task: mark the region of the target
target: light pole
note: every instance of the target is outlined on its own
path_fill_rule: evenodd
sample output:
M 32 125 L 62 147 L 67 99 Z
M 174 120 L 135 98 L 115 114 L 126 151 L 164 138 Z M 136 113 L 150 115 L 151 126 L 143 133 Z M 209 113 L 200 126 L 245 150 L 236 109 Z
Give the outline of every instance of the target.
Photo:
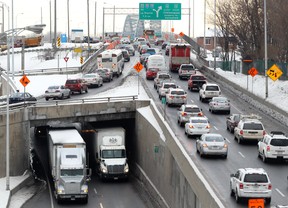
M 17 28 L 17 25 L 18 21 L 17 23 L 18 17 L 18 15 L 23 15 L 25 13 L 17 13 L 16 16 L 16 23 L 15 28 Z
M 67 21 L 68 28 L 67 37 L 68 35 L 67 39 L 69 43 L 70 41 L 70 26 L 69 11 L 69 0 L 67 0 L 67 15 L 68 21 L 67 19 L 68 23 Z
M 89 15 L 89 0 L 87 0 L 87 18 L 88 32 L 88 42 L 87 40 L 88 44 L 88 51 L 87 58 L 89 58 L 90 54 L 90 30 Z
M 189 9 L 188 7 L 189 12 L 189 16 L 188 14 L 189 18 L 188 22 L 189 26 L 188 31 L 189 37 L 191 37 L 190 31 L 191 23 L 190 24 L 191 20 L 190 22 L 191 16 L 191 11 L 190 4 L 190 0 L 188 0 L 189 4 Z
M 96 37 L 96 24 L 97 10 L 97 1 L 95 1 L 95 12 L 94 25 L 94 37 Z
M 268 81 L 267 70 L 268 66 L 267 47 L 267 14 L 265 13 L 267 13 L 266 9 L 267 11 L 266 4 L 266 0 L 264 0 L 264 40 L 265 56 L 265 98 L 268 98 Z
M 205 59 L 206 57 L 206 0 L 204 0 L 204 37 L 203 42 L 204 54 Z
M 216 70 L 216 0 L 214 0 L 214 70 Z

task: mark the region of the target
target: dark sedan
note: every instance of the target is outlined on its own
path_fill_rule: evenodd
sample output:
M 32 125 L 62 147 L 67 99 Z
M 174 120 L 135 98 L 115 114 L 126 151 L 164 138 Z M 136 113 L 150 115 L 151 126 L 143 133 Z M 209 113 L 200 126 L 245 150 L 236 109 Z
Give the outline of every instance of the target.
M 29 93 L 25 92 L 26 93 L 22 92 L 18 92 L 11 94 L 9 98 L 9 104 L 24 102 L 26 102 L 30 104 L 35 104 L 37 101 L 37 99 Z

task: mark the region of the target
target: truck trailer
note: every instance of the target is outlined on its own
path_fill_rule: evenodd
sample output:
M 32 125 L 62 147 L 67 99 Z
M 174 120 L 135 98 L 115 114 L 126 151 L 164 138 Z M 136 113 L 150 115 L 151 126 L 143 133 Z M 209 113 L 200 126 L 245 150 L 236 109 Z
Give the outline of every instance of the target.
M 121 127 L 114 127 L 112 128 L 108 128 L 96 129 L 95 132 L 96 132 L 93 146 L 96 152 L 94 154 L 97 166 L 97 171 L 99 174 L 100 179 L 127 179 L 129 172 L 129 168 L 126 155 L 125 140 L 125 129 Z
M 191 45 L 189 44 L 175 43 L 171 43 L 169 51 L 169 67 L 171 72 L 178 72 L 179 68 L 180 68 L 181 64 L 188 64 L 190 63 L 190 59 Z
M 83 139 L 79 133 L 76 129 L 66 129 L 61 128 L 59 129 L 49 129 L 48 135 L 49 145 L 49 157 L 50 169 L 54 184 L 54 192 L 57 202 L 64 200 L 81 200 L 85 203 L 89 202 L 88 201 L 88 186 L 87 182 L 91 180 L 91 169 L 87 168 L 86 161 L 86 145 Z

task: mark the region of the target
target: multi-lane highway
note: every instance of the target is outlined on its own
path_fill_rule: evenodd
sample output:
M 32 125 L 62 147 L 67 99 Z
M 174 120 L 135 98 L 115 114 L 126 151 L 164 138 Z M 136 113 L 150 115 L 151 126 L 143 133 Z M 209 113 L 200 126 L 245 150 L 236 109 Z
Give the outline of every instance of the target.
M 235 199 L 230 196 L 229 182 L 230 174 L 235 172 L 238 168 L 253 167 L 262 167 L 267 171 L 271 179 L 273 191 L 271 205 L 282 204 L 288 204 L 288 197 L 287 180 L 288 170 L 287 163 L 283 162 L 276 162 L 264 163 L 258 158 L 256 143 L 239 144 L 234 141 L 234 136 L 226 130 L 226 114 L 213 114 L 208 111 L 208 103 L 204 103 L 200 102 L 198 92 L 191 92 L 187 90 L 187 81 L 179 79 L 177 74 L 172 73 L 173 80 L 181 87 L 187 91 L 188 99 L 188 103 L 193 103 L 198 105 L 209 119 L 212 127 L 211 132 L 220 133 L 227 139 L 229 146 L 228 157 L 226 160 L 220 157 L 213 157 L 201 158 L 196 152 L 195 144 L 196 138 L 188 138 L 184 133 L 184 128 L 178 125 L 176 115 L 177 107 L 166 107 L 166 118 L 175 134 L 206 179 L 215 190 L 219 197 L 226 207 L 247 207 L 247 201 L 240 204 L 236 204 Z M 145 194 L 141 193 L 132 180 L 127 183 L 101 183 L 94 175 L 89 186 L 90 190 L 88 207 L 101 207 L 99 201 L 103 200 L 104 207 L 149 207 L 149 200 L 145 200 Z M 228 97 L 231 102 L 231 113 L 255 113 L 261 116 L 262 120 L 267 132 L 274 130 L 280 130 L 288 134 L 288 128 L 269 116 L 265 115 L 258 109 L 252 107 L 249 103 L 245 102 L 218 83 L 222 91 L 222 95 Z M 145 70 L 141 70 L 140 74 L 143 78 L 143 82 L 149 94 L 159 108 L 163 113 L 163 105 L 159 99 L 156 91 L 153 86 L 153 81 L 145 80 Z M 43 207 L 49 207 L 48 191 L 46 191 L 36 197 L 23 207 L 39 206 Z M 122 80 L 122 76 L 109 83 L 105 83 L 103 87 L 91 89 L 88 94 L 95 94 L 119 85 Z M 137 52 L 135 57 L 131 57 L 131 61 L 125 64 L 124 74 L 128 73 L 139 59 L 139 55 Z M 84 94 L 75 96 L 75 98 L 80 98 L 88 95 Z M 67 206 L 66 205 L 55 205 L 55 207 Z M 121 200 L 121 206 L 117 203 Z M 216 82 L 212 80 L 207 80 L 210 82 Z M 39 200 L 39 198 L 44 199 L 46 200 Z M 168 60 L 166 56 L 167 64 Z

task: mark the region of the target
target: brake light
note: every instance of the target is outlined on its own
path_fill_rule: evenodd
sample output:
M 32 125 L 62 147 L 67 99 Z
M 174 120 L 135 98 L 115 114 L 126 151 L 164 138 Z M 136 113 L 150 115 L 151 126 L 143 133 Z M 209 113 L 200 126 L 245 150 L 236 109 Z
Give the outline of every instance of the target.
M 168 96 L 172 99 L 175 97 L 173 96 Z
M 206 129 L 210 129 L 210 125 L 208 125 L 207 124 Z
M 202 146 L 204 147 L 208 147 L 207 144 L 203 144 Z
M 77 87 L 81 88 L 81 84 L 77 84 Z
M 263 137 L 266 133 L 266 132 L 264 129 L 263 133 Z
M 270 146 L 267 146 L 266 149 L 266 151 L 270 151 Z
M 183 112 L 180 114 L 183 116 L 187 116 L 187 113 Z
M 240 130 L 239 134 L 240 132 L 240 135 L 243 135 L 243 130 Z
M 182 99 L 186 99 L 186 96 L 181 96 Z
M 228 145 L 226 144 L 224 144 L 224 148 L 228 148 Z
M 190 126 L 188 127 L 193 129 L 195 127 L 192 125 L 188 125 Z
M 56 90 L 55 92 L 60 92 L 60 90 Z
M 244 186 L 243 183 L 240 183 L 239 185 L 239 189 L 243 189 Z
M 272 184 L 269 184 L 268 187 L 269 190 L 272 190 Z
M 197 116 L 203 116 L 203 113 L 201 112 L 197 114 L 199 115 Z

